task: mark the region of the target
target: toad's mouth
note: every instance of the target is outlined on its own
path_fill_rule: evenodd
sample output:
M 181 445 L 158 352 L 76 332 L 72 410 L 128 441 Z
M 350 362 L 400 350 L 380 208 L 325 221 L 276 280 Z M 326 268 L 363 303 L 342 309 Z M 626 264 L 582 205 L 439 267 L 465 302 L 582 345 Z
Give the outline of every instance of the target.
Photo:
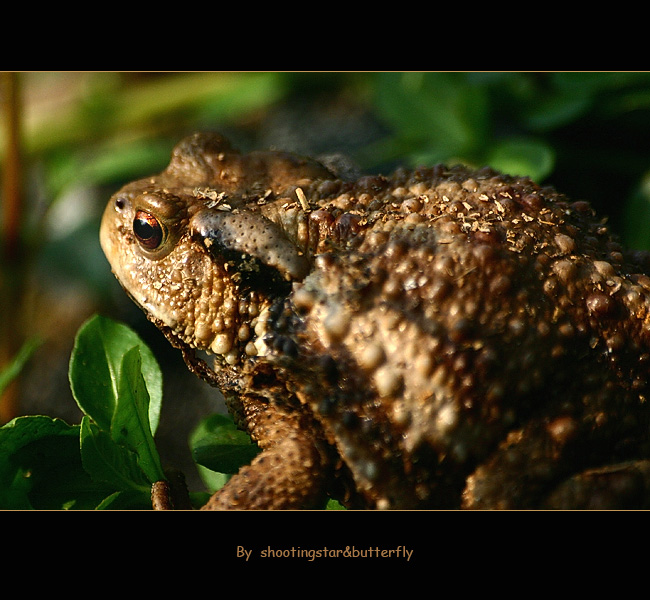
M 168 327 L 149 313 L 145 315 L 165 336 L 172 347 L 180 350 L 182 354 L 184 361 L 190 371 L 210 385 L 222 391 L 239 391 L 241 387 L 239 375 L 236 370 L 226 364 L 221 365 L 218 369 L 212 369 L 205 360 L 197 355 L 197 350 L 182 340 Z

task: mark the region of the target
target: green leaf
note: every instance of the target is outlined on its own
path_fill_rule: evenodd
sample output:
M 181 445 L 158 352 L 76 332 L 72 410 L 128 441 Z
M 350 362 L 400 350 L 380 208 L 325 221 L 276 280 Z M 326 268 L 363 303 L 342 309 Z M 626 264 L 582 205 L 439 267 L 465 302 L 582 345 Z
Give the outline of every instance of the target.
M 550 81 L 559 89 L 576 91 L 576 93 L 587 94 L 591 95 L 606 91 L 611 91 L 618 92 L 632 86 L 647 86 L 650 82 L 650 74 L 646 71 L 639 72 L 629 71 L 602 72 L 598 71 L 590 72 L 570 72 L 554 72 L 549 75 Z
M 126 491 L 118 491 L 108 496 L 100 503 L 96 507 L 97 510 L 151 510 L 151 498 L 149 489 L 146 493 L 137 492 L 128 490 Z
M 223 487 L 228 481 L 231 478 L 232 474 L 217 472 L 210 469 L 200 464 L 196 464 L 196 468 L 200 477 L 200 478 L 206 489 L 213 493 Z
M 628 200 L 624 208 L 623 231 L 623 236 L 626 243 L 632 248 L 639 250 L 650 250 L 650 227 L 647 226 L 650 221 L 650 171 L 642 179 L 636 190 L 632 194 Z
M 465 74 L 457 73 L 382 73 L 377 76 L 375 105 L 380 115 L 392 128 L 397 137 L 408 140 L 414 151 L 426 146 L 428 154 L 435 155 L 437 160 L 444 160 L 453 157 L 467 157 L 475 153 L 485 142 L 489 124 L 489 105 L 486 91 L 483 86 L 473 84 Z
M 245 432 L 239 430 L 228 416 L 218 414 L 214 414 L 202 421 L 190 437 L 190 445 L 194 459 L 199 464 L 213 471 L 230 474 L 236 473 L 240 467 L 249 464 L 259 451 L 257 445 L 253 443 Z
M 24 343 L 16 355 L 6 368 L 0 373 L 0 395 L 4 390 L 18 375 L 35 350 L 41 343 L 39 339 L 30 339 Z
M 117 444 L 127 447 L 137 455 L 139 464 L 151 483 L 165 478 L 153 437 L 149 422 L 149 396 L 141 368 L 140 348 L 136 346 L 126 352 L 122 360 L 118 390 L 118 401 L 111 425 L 111 434 L 113 439 Z
M 552 171 L 554 164 L 554 151 L 543 142 L 535 139 L 528 139 L 512 138 L 503 141 L 496 145 L 487 155 L 486 162 L 494 168 L 510 175 L 527 176 L 538 182 L 542 180 Z
M 70 363 L 70 380 L 74 397 L 85 414 L 82 421 L 80 438 L 83 467 L 93 480 L 111 486 L 111 495 L 99 503 L 100 507 L 129 503 L 134 497 L 136 504 L 142 505 L 149 496 L 151 483 L 165 478 L 154 441 L 153 434 L 158 421 L 162 392 L 162 376 L 152 353 L 130 328 L 103 317 L 95 316 L 87 321 L 78 332 Z M 115 491 L 124 492 L 118 496 L 112 496 Z
M 233 120 L 269 106 L 281 100 L 286 93 L 281 73 L 271 72 L 263 72 L 259 73 L 250 73 L 234 78 L 230 84 L 224 87 L 217 93 L 207 97 L 200 103 L 197 118 L 204 122 L 222 122 L 226 120 Z
M 116 444 L 108 432 L 102 430 L 92 422 L 89 417 L 83 417 L 81 425 L 81 455 L 84 468 L 94 481 L 110 484 L 111 488 L 118 491 L 135 490 L 150 495 L 150 483 L 145 477 L 139 465 L 137 456 L 129 450 Z
M 127 351 L 136 346 L 140 349 L 142 364 L 142 372 L 150 398 L 149 407 L 149 420 L 154 433 L 158 424 L 162 399 L 162 374 L 153 354 L 137 334 L 125 325 L 97 315 L 85 322 L 77 333 L 70 361 L 69 376 L 73 396 L 83 412 L 94 420 L 103 429 L 109 432 L 117 402 L 122 358 Z
M 42 416 L 23 416 L 10 421 L 0 429 L 0 509 L 42 509 L 49 510 L 67 508 L 90 509 L 111 491 L 104 485 L 95 483 L 82 468 L 79 447 L 79 425 L 72 426 L 59 419 Z
M 529 106 L 523 106 L 522 111 L 522 118 L 526 126 L 533 131 L 548 131 L 572 122 L 582 116 L 592 105 L 592 98 L 588 95 L 571 90 L 565 91 L 561 90 L 555 94 L 540 98 Z

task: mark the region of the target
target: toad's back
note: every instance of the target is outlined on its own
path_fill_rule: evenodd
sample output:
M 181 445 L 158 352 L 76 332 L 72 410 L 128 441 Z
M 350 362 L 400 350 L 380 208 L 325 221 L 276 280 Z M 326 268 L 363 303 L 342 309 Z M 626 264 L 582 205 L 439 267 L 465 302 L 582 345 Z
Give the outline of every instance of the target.
M 354 506 L 413 507 L 573 505 L 585 489 L 584 470 L 633 459 L 635 478 L 648 454 L 647 365 L 650 336 L 649 283 L 642 257 L 627 256 L 585 202 L 572 202 L 550 189 L 488 170 L 436 167 L 342 182 L 317 163 L 277 153 L 238 154 L 220 138 L 200 135 L 181 143 L 165 173 L 125 186 L 108 205 L 102 228 L 102 244 L 116 274 L 131 296 L 178 345 L 215 352 L 218 383 L 230 399 L 232 413 L 264 449 L 259 458 L 212 499 L 211 507 L 311 505 L 325 491 L 338 492 Z M 163 234 L 143 241 L 142 222 L 152 231 L 160 223 Z M 291 473 L 291 483 L 278 472 Z

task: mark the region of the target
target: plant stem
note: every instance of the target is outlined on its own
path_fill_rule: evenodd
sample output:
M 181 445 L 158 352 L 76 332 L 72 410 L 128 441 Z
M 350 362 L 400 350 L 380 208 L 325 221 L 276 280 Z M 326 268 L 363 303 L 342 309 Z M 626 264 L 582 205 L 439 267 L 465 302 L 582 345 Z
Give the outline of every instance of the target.
M 3 209 L 0 287 L 0 370 L 11 364 L 22 343 L 19 324 L 21 267 L 24 263 L 22 256 L 21 240 L 22 202 L 22 171 L 20 145 L 20 101 L 19 78 L 17 73 L 8 72 L 2 74 L 1 82 L 4 89 L 4 118 L 7 131 L 6 146 L 3 169 Z M 18 394 L 15 380 L 4 391 L 0 400 L 0 422 L 7 422 L 18 414 L 17 400 Z
M 17 258 L 20 236 L 20 228 L 22 201 L 20 135 L 20 105 L 18 73 L 3 73 L 3 80 L 5 91 L 5 121 L 7 129 L 7 145 L 5 159 L 3 183 L 4 201 L 3 244 L 4 260 L 11 263 Z

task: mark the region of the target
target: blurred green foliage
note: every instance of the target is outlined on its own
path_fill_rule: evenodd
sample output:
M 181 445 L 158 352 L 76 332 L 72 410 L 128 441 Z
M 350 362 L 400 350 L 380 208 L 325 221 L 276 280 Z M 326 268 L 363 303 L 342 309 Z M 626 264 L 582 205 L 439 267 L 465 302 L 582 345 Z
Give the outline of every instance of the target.
M 168 156 L 168 143 L 178 132 L 194 128 L 245 127 L 263 122 L 265 111 L 297 97 L 308 103 L 341 95 L 349 104 L 363 107 L 385 126 L 385 136 L 358 152 L 365 168 L 391 160 L 414 163 L 457 160 L 471 163 L 510 164 L 500 157 L 510 154 L 514 162 L 522 165 L 522 173 L 541 180 L 552 172 L 559 149 L 553 146 L 568 142 L 562 135 L 564 128 L 578 125 L 596 137 L 601 127 L 617 131 L 629 141 L 628 155 L 647 132 L 650 106 L 650 72 L 545 73 L 496 72 L 266 73 L 91 73 L 80 81 L 69 74 L 44 74 L 53 87 L 70 85 L 75 91 L 61 110 L 36 114 L 25 134 L 25 151 L 44 160 L 50 192 L 55 196 L 67 185 L 89 182 L 102 183 L 128 179 L 164 164 Z M 26 82 L 39 79 L 38 73 L 25 74 Z M 577 136 L 573 141 L 578 148 L 581 142 Z M 610 144 L 610 135 L 602 141 Z
M 381 73 L 373 76 L 375 87 L 374 103 L 379 115 L 389 124 L 392 135 L 384 141 L 386 154 L 408 156 L 413 163 L 458 160 L 477 165 L 489 164 L 495 168 L 541 181 L 551 174 L 557 161 L 563 159 L 567 146 L 580 147 L 581 143 L 576 127 L 592 131 L 584 141 L 583 158 L 593 156 L 597 149 L 607 155 L 612 143 L 611 135 L 604 137 L 600 147 L 591 145 L 602 127 L 618 132 L 628 144 L 627 157 L 635 150 L 635 145 L 646 137 L 650 126 L 650 73 L 509 73 Z M 634 158 L 634 163 L 647 165 L 648 154 Z M 631 123 L 642 129 L 632 130 Z
M 649 202 L 644 182 L 650 156 L 650 73 L 638 72 L 501 72 L 253 73 L 25 73 L 23 88 L 67 99 L 59 103 L 35 102 L 27 106 L 23 143 L 32 171 L 28 174 L 47 210 L 77 188 L 110 188 L 163 167 L 168 160 L 170 148 L 178 138 L 193 129 L 241 130 L 254 142 L 254 129 L 263 126 L 266 115 L 278 106 L 299 102 L 323 105 L 338 100 L 373 117 L 382 133 L 351 150 L 352 157 L 366 170 L 389 169 L 399 163 L 412 165 L 459 161 L 478 166 L 487 164 L 504 171 L 552 183 L 562 190 L 603 204 L 605 214 L 632 218 L 620 221 L 620 230 L 644 248 L 650 243 L 634 216 Z M 104 198 L 90 212 L 74 215 L 80 228 L 85 221 L 95 224 Z M 31 228 L 32 240 L 43 243 L 41 230 Z M 634 194 L 637 199 L 631 216 L 626 203 Z M 312 128 L 310 122 L 296 121 L 295 128 Z

